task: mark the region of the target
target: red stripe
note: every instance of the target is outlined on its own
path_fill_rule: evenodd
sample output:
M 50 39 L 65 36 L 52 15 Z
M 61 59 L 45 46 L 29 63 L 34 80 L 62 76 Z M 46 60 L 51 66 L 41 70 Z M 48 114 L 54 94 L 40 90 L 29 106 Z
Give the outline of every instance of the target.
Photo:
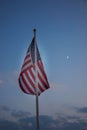
M 30 58 L 30 54 L 27 54 L 24 60 L 24 61 L 28 58 Z
M 29 92 L 29 93 L 33 94 L 35 93 L 31 90 L 30 86 L 29 86 L 24 78 L 23 74 L 22 76 L 22 80 L 24 83 Z
M 31 59 L 27 61 L 23 64 L 22 69 L 28 64 L 31 62 Z
M 31 67 L 33 67 L 33 65 L 31 65 L 25 69 L 22 71 L 21 70 L 21 74 L 24 73 L 26 72 L 24 71 L 30 70 Z
M 41 86 L 38 82 L 38 87 L 42 93 L 44 90 L 44 88 L 43 90 Z
M 38 77 L 39 79 L 42 83 L 45 88 L 48 89 L 49 86 L 48 83 L 46 84 L 38 72 Z
M 27 78 L 31 85 L 34 89 L 35 91 L 35 85 L 30 78 L 27 72 L 25 72 Z
M 19 78 L 18 82 L 19 80 L 19 85 L 21 89 L 24 93 L 27 93 L 23 87 L 21 83 L 20 78 Z
M 35 75 L 33 73 L 31 69 L 29 69 L 29 71 L 34 81 L 35 81 Z M 33 68 L 34 68 L 34 67 L 33 66 Z
M 40 61 L 37 63 L 40 70 L 45 79 L 47 80 L 47 78 L 44 70 L 43 65 L 41 61 Z
M 43 76 L 47 83 L 49 89 L 49 85 L 47 77 L 44 70 L 43 65 L 41 61 L 39 61 L 38 64 L 38 66 Z

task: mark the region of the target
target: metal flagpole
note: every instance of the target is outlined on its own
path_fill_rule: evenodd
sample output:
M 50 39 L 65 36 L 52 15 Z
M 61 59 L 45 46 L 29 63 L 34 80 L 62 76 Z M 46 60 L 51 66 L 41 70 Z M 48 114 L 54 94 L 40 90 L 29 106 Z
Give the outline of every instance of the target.
M 38 78 L 37 80 L 37 54 L 36 41 L 36 29 L 32 30 L 34 31 L 34 39 L 35 53 L 35 79 L 36 93 L 36 130 L 40 130 L 39 123 L 39 106 L 38 97 L 37 84 L 38 86 L 37 82 Z

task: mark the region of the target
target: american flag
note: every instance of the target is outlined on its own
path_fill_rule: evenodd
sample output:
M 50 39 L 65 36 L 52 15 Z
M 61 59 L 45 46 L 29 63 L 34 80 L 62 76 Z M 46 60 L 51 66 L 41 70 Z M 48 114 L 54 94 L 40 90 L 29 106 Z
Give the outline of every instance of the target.
M 49 88 L 49 85 L 46 74 L 44 70 L 43 64 L 41 60 L 40 54 L 35 40 L 35 36 L 32 40 L 32 41 L 28 49 L 25 57 L 24 62 L 22 66 L 21 71 L 19 77 L 19 83 L 20 87 L 24 93 L 29 94 L 36 95 L 36 93 L 39 95 L 47 89 Z M 36 57 L 37 59 L 35 60 L 35 46 L 36 48 L 36 53 L 37 57 Z M 35 65 L 37 66 L 37 70 L 36 72 L 35 66 Z M 37 72 L 37 81 L 36 78 L 36 74 Z

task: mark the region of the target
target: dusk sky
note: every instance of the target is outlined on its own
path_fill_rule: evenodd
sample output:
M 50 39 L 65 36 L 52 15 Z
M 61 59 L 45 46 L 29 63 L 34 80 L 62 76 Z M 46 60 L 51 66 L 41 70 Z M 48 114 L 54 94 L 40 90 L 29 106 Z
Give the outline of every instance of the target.
M 21 90 L 18 83 L 18 79 L 19 75 L 27 49 L 31 42 L 33 37 L 33 29 L 35 28 L 37 29 L 36 36 L 37 43 L 45 70 L 47 75 L 50 86 L 50 88 L 44 92 L 39 96 L 39 104 L 40 122 L 40 126 L 42 130 L 87 130 L 87 1 L 85 0 L 0 0 L 0 130 L 29 130 L 27 129 L 34 130 L 35 128 L 35 117 L 36 113 L 35 100 L 35 96 L 24 94 Z

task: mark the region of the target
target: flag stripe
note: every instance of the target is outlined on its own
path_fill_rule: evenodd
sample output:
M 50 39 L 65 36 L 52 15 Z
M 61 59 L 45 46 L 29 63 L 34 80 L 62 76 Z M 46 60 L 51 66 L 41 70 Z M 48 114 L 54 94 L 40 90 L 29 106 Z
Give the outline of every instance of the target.
M 19 79 L 19 83 L 20 87 L 24 93 L 26 93 L 28 92 L 24 90 L 26 89 L 24 89 L 22 84 L 21 77 Z
M 43 63 L 42 65 L 41 61 L 38 62 L 38 67 L 43 75 L 44 77 L 44 79 L 46 79 L 47 82 L 47 78 L 43 68 Z
M 39 68 L 38 70 L 40 75 L 47 87 L 45 88 L 49 88 L 49 84 L 44 70 L 43 69 L 41 65 L 42 63 L 39 62 L 38 64 Z
M 38 82 L 38 86 L 42 93 L 44 90 L 40 84 Z
M 20 75 L 19 82 L 20 86 L 23 92 L 28 94 L 29 93 L 30 93 L 27 89 L 24 83 L 23 82 L 22 77 Z
M 41 78 L 44 80 L 45 84 L 47 84 L 48 86 L 47 81 L 40 69 L 38 67 L 38 72 Z
M 24 83 L 26 87 L 29 92 L 30 93 L 34 94 L 34 93 L 28 83 L 26 77 L 24 73 L 22 76 L 22 80 Z
M 35 89 L 35 81 L 30 73 L 30 70 L 27 70 L 28 77 L 29 77 L 32 82 L 32 84 L 34 87 Z M 32 70 L 31 69 L 31 71 L 32 71 Z
M 38 83 L 40 86 L 40 90 L 43 91 L 45 90 L 45 88 L 43 84 L 39 79 L 38 82 Z M 38 86 L 38 87 L 39 87 L 39 86 Z
M 35 91 L 35 81 L 34 83 L 33 78 L 32 80 L 30 75 L 28 70 L 27 72 L 26 70 L 26 76 L 28 81 L 29 81 L 31 85 L 34 89 Z
M 38 72 L 38 77 L 39 79 L 42 83 L 45 88 L 49 88 L 48 87 L 47 85 L 41 77 L 39 73 Z
M 27 53 L 27 54 L 24 60 L 25 61 L 30 58 L 31 59 L 30 53 Z
M 43 84 L 39 79 L 38 83 L 44 92 L 46 89 L 43 85 Z
M 23 70 L 21 70 L 21 74 L 25 73 L 27 70 L 31 70 L 29 69 L 33 67 L 32 63 L 31 65 Z
M 26 68 L 28 64 L 30 66 L 29 64 L 32 64 L 31 59 L 27 59 L 24 63 L 22 67 L 22 69 Z
M 28 60 L 30 63 L 31 59 L 30 53 L 28 54 L 27 54 L 24 60 L 24 64 L 23 64 L 22 68 L 26 65 L 26 61 L 28 64 Z
M 29 64 L 25 64 L 27 65 L 22 68 L 22 72 L 26 70 L 26 68 L 27 70 L 29 66 L 29 69 L 32 65 L 32 62 L 27 63 Z
M 38 88 L 38 83 L 36 86 L 35 84 L 36 90 L 36 91 L 39 95 L 41 92 L 41 91 L 39 87 Z
M 33 67 L 29 70 L 31 76 L 35 82 L 35 71 Z

